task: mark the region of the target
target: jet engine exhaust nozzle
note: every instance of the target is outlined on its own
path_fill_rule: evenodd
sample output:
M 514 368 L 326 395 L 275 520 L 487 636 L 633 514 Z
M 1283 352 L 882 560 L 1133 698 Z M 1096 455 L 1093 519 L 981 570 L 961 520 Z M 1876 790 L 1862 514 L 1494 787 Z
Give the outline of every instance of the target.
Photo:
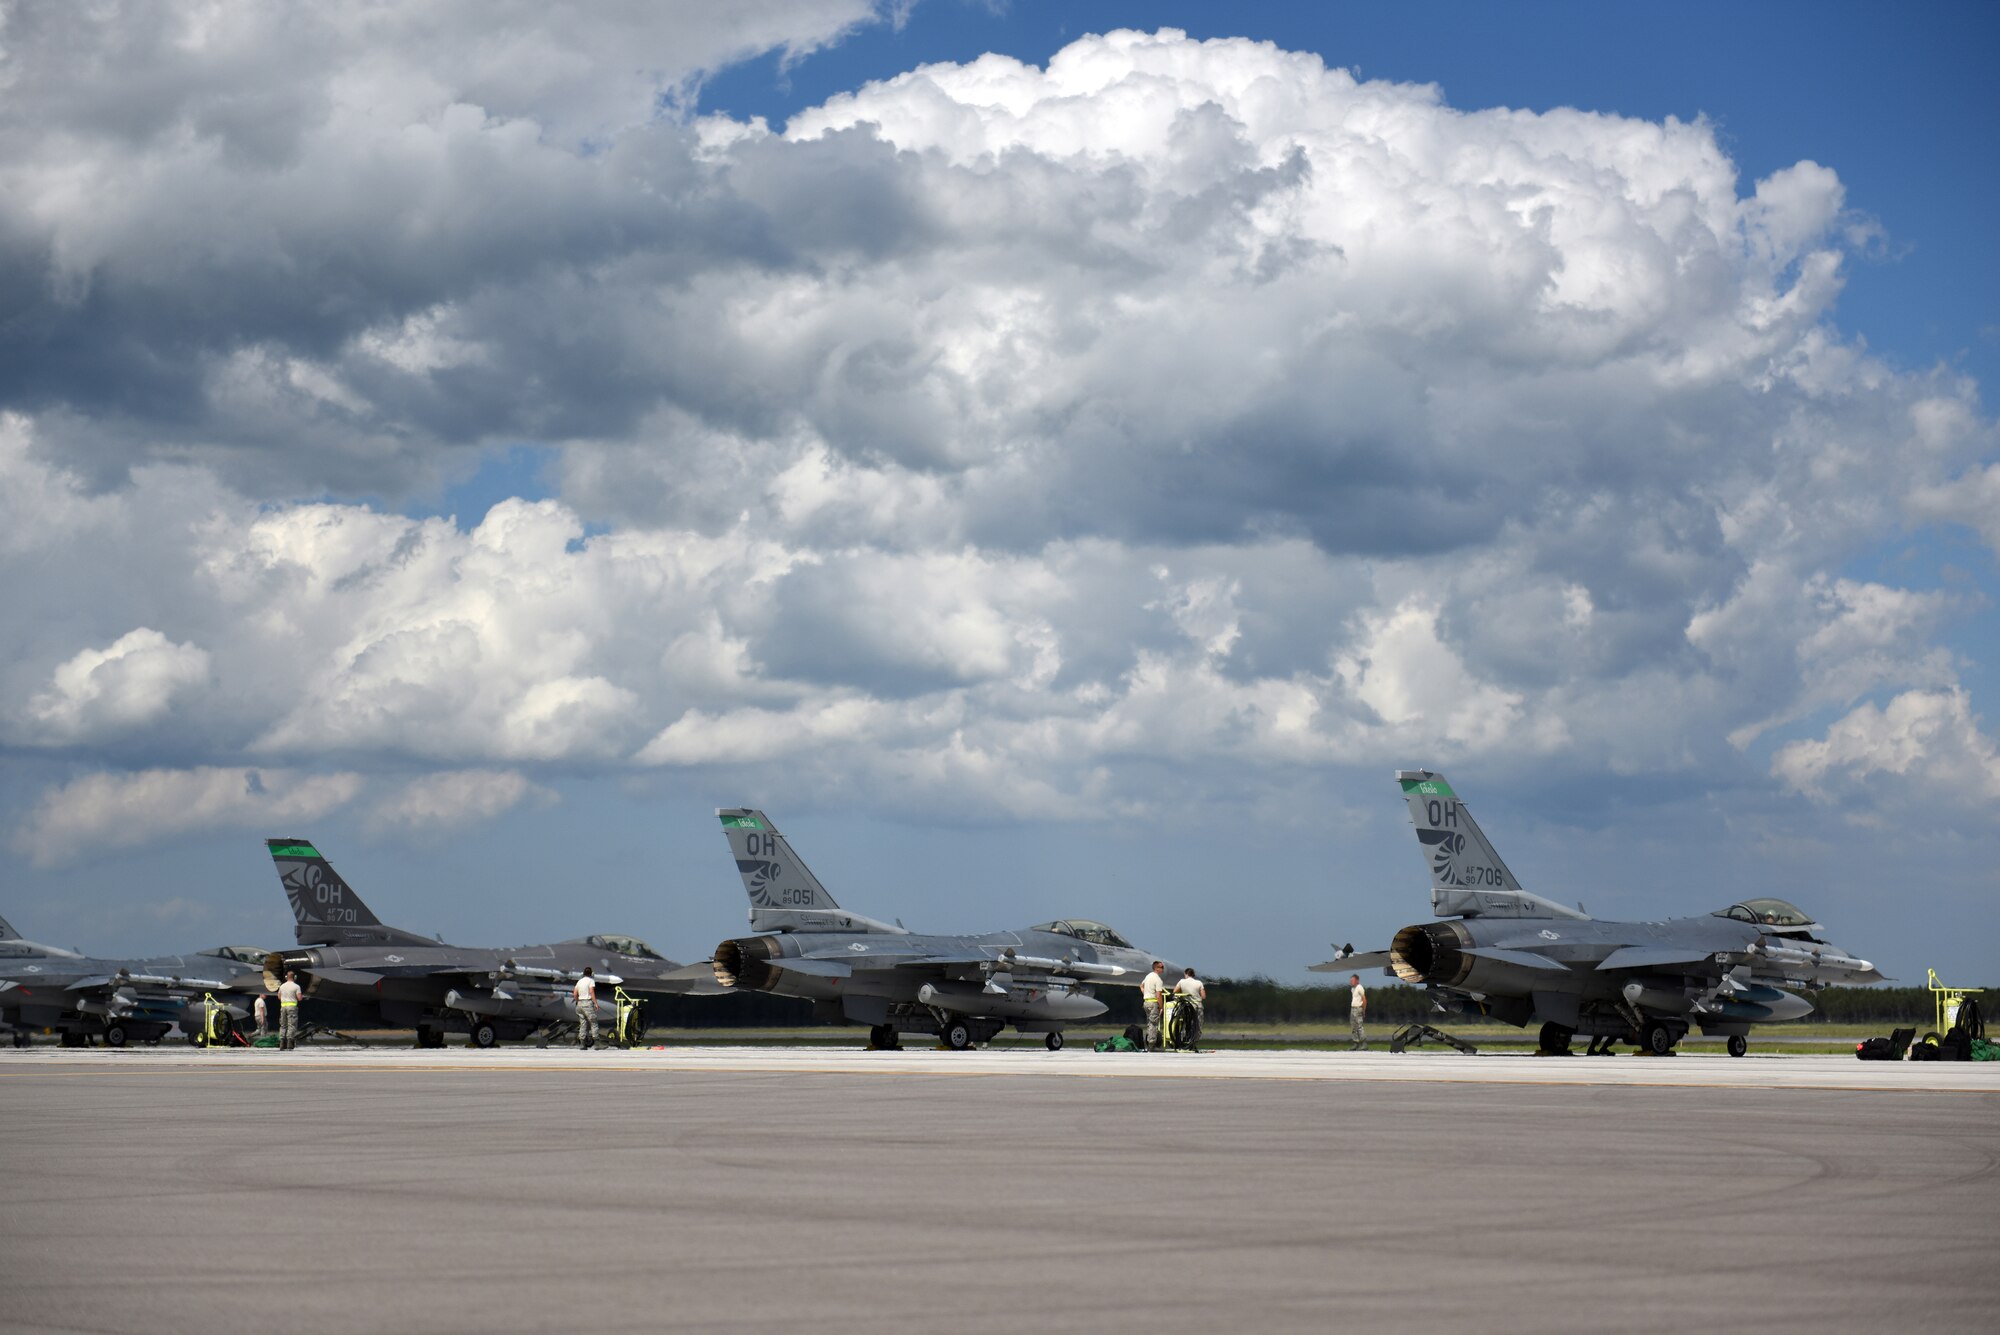
M 1471 970 L 1475 958 L 1462 952 L 1472 944 L 1470 936 L 1457 922 L 1436 922 L 1409 926 L 1400 930 L 1393 939 L 1389 953 L 1391 966 L 1398 977 L 1406 983 L 1449 986 L 1463 982 Z
M 765 962 L 778 952 L 777 943 L 767 936 L 724 940 L 714 951 L 712 965 L 716 980 L 725 987 L 756 991 L 772 991 L 778 977 L 778 971 Z

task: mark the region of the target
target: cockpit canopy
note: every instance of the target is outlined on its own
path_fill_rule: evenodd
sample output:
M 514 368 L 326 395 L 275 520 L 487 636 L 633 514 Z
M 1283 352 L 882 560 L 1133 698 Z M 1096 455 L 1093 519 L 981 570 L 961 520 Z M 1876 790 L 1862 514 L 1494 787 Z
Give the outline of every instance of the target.
M 1072 937 L 1094 945 L 1132 949 L 1131 943 L 1106 924 L 1090 920 L 1071 919 L 1067 920 L 1056 920 L 1036 925 L 1032 930 L 1049 932 Z
M 584 945 L 622 955 L 653 959 L 664 958 L 639 938 L 621 935 L 601 934 L 584 938 Z
M 234 946 L 218 946 L 202 952 L 206 955 L 218 957 L 249 964 L 262 964 L 272 952 L 255 947 L 236 945 Z
M 1739 902 L 1712 915 L 1733 919 L 1766 928 L 1773 928 L 1783 931 L 1809 930 L 1819 925 L 1795 905 L 1777 898 L 1757 898 Z

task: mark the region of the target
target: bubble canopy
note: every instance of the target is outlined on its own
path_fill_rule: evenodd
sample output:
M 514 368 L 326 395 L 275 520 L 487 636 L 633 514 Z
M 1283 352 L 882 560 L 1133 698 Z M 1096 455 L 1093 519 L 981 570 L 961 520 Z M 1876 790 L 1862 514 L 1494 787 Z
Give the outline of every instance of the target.
M 592 947 L 627 956 L 656 959 L 664 958 L 643 941 L 635 937 L 619 935 L 600 934 L 586 937 L 583 943 Z
M 1106 924 L 1090 920 L 1071 919 L 1067 920 L 1056 920 L 1037 925 L 1030 930 L 1043 931 L 1073 937 L 1090 944 L 1131 949 L 1131 943 Z
M 1713 915 L 1730 918 L 1762 926 L 1773 926 L 1783 928 L 1804 928 L 1814 926 L 1816 922 L 1794 904 L 1777 898 L 1757 898 L 1739 902 Z

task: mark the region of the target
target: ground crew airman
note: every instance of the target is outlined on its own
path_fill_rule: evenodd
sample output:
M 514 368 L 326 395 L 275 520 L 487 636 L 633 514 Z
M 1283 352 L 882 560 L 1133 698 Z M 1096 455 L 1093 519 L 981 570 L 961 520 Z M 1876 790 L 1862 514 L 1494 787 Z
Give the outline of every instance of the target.
M 1350 1002 L 1350 1022 L 1353 1050 L 1364 1050 L 1366 1046 L 1364 1023 L 1367 1001 L 1367 993 L 1356 973 L 1350 976 L 1351 991 Z
M 1190 1008 L 1193 1018 L 1188 1046 L 1192 1049 L 1198 1041 L 1204 1025 L 1206 988 L 1192 968 L 1188 967 L 1173 989 L 1179 998 L 1179 1003 Z
M 278 989 L 280 1008 L 280 1049 L 288 1051 L 295 1049 L 299 1020 L 299 1009 L 303 990 L 297 982 L 295 971 L 287 971 L 283 982 Z
M 268 1016 L 267 1005 L 264 995 L 260 994 L 254 998 L 253 1009 L 257 1038 L 261 1040 L 268 1035 Z
M 596 998 L 596 985 L 592 968 L 586 966 L 573 988 L 578 1029 L 578 1042 L 580 1050 L 594 1047 L 597 1029 Z
M 1162 998 L 1167 989 L 1164 980 L 1164 961 L 1154 960 L 1150 971 L 1142 981 L 1141 990 L 1145 1021 L 1145 1045 L 1149 1051 L 1158 1051 L 1161 1045 Z

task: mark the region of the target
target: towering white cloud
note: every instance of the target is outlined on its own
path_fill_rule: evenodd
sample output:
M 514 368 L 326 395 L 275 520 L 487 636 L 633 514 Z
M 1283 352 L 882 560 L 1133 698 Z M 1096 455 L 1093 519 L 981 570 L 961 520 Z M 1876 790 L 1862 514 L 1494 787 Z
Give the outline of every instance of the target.
M 1141 812 L 1262 768 L 1552 755 L 1580 769 L 1763 777 L 1770 737 L 1815 715 L 1852 721 L 1779 751 L 1778 781 L 1819 792 L 1840 775 L 1905 776 L 1869 738 L 1914 709 L 1979 738 L 1946 635 L 1980 600 L 1851 570 L 1916 524 L 1988 524 L 1995 431 L 1963 377 L 1898 372 L 1833 323 L 1855 217 L 1835 164 L 1803 162 L 1746 183 L 1709 123 L 1453 107 L 1438 87 L 1370 81 L 1266 43 L 1125 32 L 1079 39 L 1040 68 L 1001 57 L 925 68 L 836 97 L 780 129 L 688 114 L 701 72 L 744 52 L 826 42 L 864 10 L 507 11 L 498 23 L 445 7 L 169 10 L 121 27 L 34 5 L 10 12 L 0 166 L 0 276 L 31 314 L 0 332 L 0 599 L 22 634 L 0 663 L 10 740 L 152 765 L 445 772 L 404 806 L 439 822 L 504 811 L 557 773 L 756 766 L 1024 813 Z M 481 447 L 540 443 L 556 495 L 450 519 L 404 517 L 395 498 L 467 467 Z M 166 71 L 124 106 L 104 93 L 70 51 Z M 281 44 L 280 74 L 243 72 Z

